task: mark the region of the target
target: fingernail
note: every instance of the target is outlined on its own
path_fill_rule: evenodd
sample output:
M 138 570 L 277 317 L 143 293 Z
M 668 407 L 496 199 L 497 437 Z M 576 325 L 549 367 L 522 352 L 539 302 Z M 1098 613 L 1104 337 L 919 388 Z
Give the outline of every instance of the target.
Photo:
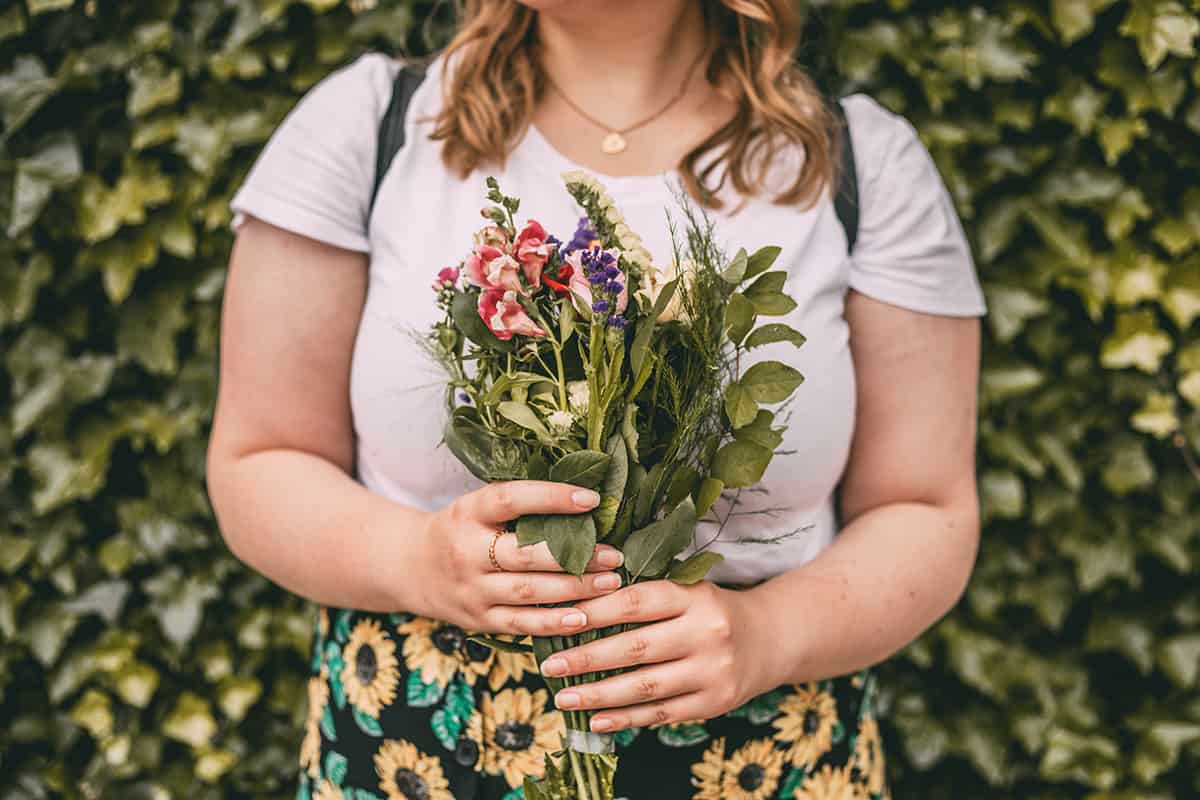
M 580 701 L 579 694 L 572 692 L 564 691 L 557 694 L 555 700 L 557 708 L 566 709 L 577 707 Z
M 561 620 L 562 624 L 567 627 L 572 628 L 580 627 L 586 624 L 586 616 L 580 612 L 572 612 L 563 616 Z
M 603 566 L 612 568 L 619 567 L 624 561 L 624 556 L 622 552 L 613 548 L 605 548 L 598 551 L 597 556 L 597 562 Z
M 596 589 L 606 591 L 619 588 L 621 584 L 621 580 L 618 575 L 611 573 L 608 573 L 597 576 L 594 580 L 594 585 Z
M 613 724 L 610 720 L 603 718 L 595 718 L 591 720 L 590 726 L 593 731 L 599 733 L 607 732 L 613 728 Z
M 552 656 L 543 662 L 541 666 L 541 671 L 543 675 L 554 677 L 564 674 L 567 670 L 567 662 L 562 657 Z
M 589 490 L 581 489 L 573 492 L 572 497 L 573 502 L 580 507 L 585 508 L 591 508 L 597 506 L 600 500 L 599 493 Z

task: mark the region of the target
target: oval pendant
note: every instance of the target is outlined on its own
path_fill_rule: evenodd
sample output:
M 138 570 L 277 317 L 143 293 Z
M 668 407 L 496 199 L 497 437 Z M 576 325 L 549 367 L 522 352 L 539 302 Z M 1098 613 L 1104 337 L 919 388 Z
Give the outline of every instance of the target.
M 601 148 L 603 152 L 610 155 L 619 153 L 626 149 L 626 141 L 620 133 L 614 131 L 605 136 L 601 144 Z

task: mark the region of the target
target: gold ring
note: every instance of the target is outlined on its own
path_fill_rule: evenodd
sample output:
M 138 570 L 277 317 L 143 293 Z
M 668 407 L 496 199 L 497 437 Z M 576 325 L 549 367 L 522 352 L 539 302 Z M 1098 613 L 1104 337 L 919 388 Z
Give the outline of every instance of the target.
M 489 546 L 488 555 L 491 563 L 496 571 L 504 571 L 496 556 L 496 546 L 499 538 L 508 531 L 501 529 L 497 529 L 494 533 Z

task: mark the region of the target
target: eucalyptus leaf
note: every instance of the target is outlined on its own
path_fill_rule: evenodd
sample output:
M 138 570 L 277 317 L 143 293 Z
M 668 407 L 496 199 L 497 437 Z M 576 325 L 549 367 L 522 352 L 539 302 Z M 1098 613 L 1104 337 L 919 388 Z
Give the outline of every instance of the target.
M 721 276 L 724 281 L 730 284 L 736 285 L 742 282 L 746 275 L 748 264 L 748 256 L 747 252 L 744 248 L 740 248 L 728 266 L 722 271 Z
M 725 396 L 725 411 L 732 427 L 738 429 L 753 422 L 758 412 L 758 405 L 750 389 L 738 382 L 735 382 L 726 387 Z
M 711 468 L 712 476 L 724 483 L 725 488 L 742 488 L 751 486 L 760 481 L 773 455 L 771 450 L 753 442 L 745 440 L 734 440 L 723 445 L 717 452 Z
M 780 247 L 772 245 L 760 248 L 753 253 L 749 258 L 744 279 L 751 279 L 770 269 L 782 251 Z
M 745 346 L 749 349 L 777 342 L 789 342 L 800 348 L 805 342 L 806 338 L 792 327 L 779 323 L 772 323 L 761 326 L 750 333 L 745 342 Z
M 745 371 L 739 382 L 755 401 L 762 403 L 777 403 L 785 401 L 803 381 L 803 377 L 797 369 L 778 361 L 763 361 L 755 364 Z

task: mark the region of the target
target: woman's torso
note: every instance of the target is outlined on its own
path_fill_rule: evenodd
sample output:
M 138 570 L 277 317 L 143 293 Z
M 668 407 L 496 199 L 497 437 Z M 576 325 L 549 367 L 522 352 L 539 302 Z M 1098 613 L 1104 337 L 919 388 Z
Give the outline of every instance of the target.
M 441 100 L 440 58 L 431 65 L 407 112 L 406 141 L 382 182 L 369 222 L 370 274 L 368 293 L 353 354 L 351 398 L 357 444 L 358 477 L 367 487 L 394 500 L 432 511 L 480 485 L 441 443 L 446 378 L 414 339 L 439 317 L 429 282 L 440 268 L 459 263 L 470 246 L 472 233 L 484 223 L 478 212 L 485 203 L 485 177 L 495 175 L 504 193 L 522 198 L 519 219 L 534 218 L 560 239 L 569 240 L 581 213 L 563 187 L 561 173 L 578 168 L 531 126 L 502 168 L 478 171 L 464 181 L 449 171 L 440 159 L 440 143 L 427 138 Z M 798 305 L 788 316 L 763 321 L 786 322 L 808 338 L 801 348 L 783 342 L 755 349 L 746 364 L 772 358 L 795 366 L 806 378 L 791 404 L 778 412 L 777 423 L 788 424 L 781 447 L 759 486 L 725 498 L 713 508 L 717 516 L 728 519 L 714 548 L 727 559 L 712 574 L 720 582 L 743 583 L 765 579 L 810 560 L 832 540 L 836 525 L 832 494 L 846 463 L 855 414 L 855 380 L 843 307 L 848 284 L 846 238 L 827 194 L 809 210 L 771 204 L 769 191 L 737 208 L 738 198 L 730 198 L 727 211 L 709 212 L 726 252 L 777 244 L 783 250 L 774 268 L 788 273 L 784 290 Z M 597 177 L 604 182 L 632 228 L 638 232 L 658 264 L 668 264 L 673 250 L 665 210 L 676 208 L 671 173 L 653 176 Z M 771 165 L 767 188 L 781 188 L 800 162 L 794 153 L 784 152 Z M 718 533 L 716 524 L 702 524 L 697 535 L 702 543 Z M 396 66 L 374 55 L 374 69 L 394 70 Z

